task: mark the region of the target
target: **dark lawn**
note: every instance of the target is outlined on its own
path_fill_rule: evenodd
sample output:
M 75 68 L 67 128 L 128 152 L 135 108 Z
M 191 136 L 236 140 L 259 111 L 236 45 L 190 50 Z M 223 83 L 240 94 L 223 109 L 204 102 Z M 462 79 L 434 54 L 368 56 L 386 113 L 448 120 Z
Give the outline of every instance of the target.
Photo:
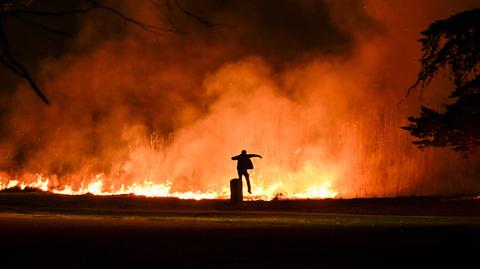
M 239 268 L 328 268 L 364 266 L 386 268 L 398 267 L 409 268 L 428 267 L 477 268 L 480 237 L 480 219 L 477 211 L 480 200 L 431 198 L 301 201 L 248 202 L 240 206 L 231 206 L 225 201 L 194 201 L 133 197 L 104 197 L 82 196 L 69 197 L 44 194 L 0 194 L 0 260 L 8 268 L 32 265 L 41 265 L 63 267 L 137 267 L 172 268 L 180 266 Z

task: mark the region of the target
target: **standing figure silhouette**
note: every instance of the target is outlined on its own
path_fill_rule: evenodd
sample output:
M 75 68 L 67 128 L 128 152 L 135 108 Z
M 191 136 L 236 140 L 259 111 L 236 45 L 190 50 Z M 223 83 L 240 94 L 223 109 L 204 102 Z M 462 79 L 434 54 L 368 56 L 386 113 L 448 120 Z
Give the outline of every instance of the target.
M 250 158 L 255 157 L 263 158 L 260 155 L 256 154 L 247 154 L 247 150 L 242 150 L 241 154 L 233 157 L 230 159 L 235 160 L 237 160 L 237 170 L 239 179 L 242 180 L 242 175 L 245 176 L 248 188 L 248 193 L 252 194 L 251 193 L 251 187 L 249 178 L 248 169 L 254 169 L 253 164 Z

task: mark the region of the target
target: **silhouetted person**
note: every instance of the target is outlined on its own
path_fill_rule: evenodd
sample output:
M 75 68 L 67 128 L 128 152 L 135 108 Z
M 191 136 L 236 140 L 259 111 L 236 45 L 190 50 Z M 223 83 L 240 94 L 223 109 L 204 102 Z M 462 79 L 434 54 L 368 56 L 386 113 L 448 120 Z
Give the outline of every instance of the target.
M 248 169 L 254 169 L 253 164 L 250 158 L 255 157 L 263 158 L 259 155 L 255 154 L 247 154 L 246 150 L 242 150 L 241 154 L 233 157 L 230 159 L 235 160 L 237 160 L 237 170 L 240 181 L 242 179 L 242 175 L 245 176 L 248 188 L 248 191 L 251 195 L 251 188 L 249 178 Z

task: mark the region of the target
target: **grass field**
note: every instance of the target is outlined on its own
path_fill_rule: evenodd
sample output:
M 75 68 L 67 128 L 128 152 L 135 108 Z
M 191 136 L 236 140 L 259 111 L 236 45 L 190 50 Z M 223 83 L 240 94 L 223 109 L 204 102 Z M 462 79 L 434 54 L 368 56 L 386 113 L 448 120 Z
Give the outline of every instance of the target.
M 221 200 L 209 200 L 201 201 L 127 196 L 115 197 L 80 196 L 61 196 L 42 193 L 2 193 L 0 197 L 0 252 L 2 263 L 12 266 L 39 265 L 82 268 L 97 265 L 112 267 L 134 267 L 138 266 L 168 268 L 179 266 L 237 268 L 263 268 L 282 267 L 321 268 L 362 266 L 379 267 L 404 267 L 413 268 L 451 265 L 457 268 L 476 261 L 480 231 L 479 201 L 471 199 L 421 198 L 332 200 L 254 201 L 235 206 Z

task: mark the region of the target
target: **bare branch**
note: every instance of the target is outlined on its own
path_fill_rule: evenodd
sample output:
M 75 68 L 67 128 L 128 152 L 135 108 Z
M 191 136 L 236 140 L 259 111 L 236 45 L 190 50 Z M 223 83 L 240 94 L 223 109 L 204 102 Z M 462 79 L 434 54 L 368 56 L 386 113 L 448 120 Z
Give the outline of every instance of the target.
M 174 18 L 171 16 L 174 16 L 174 11 L 170 3 L 170 1 L 166 0 L 164 5 L 163 5 L 152 0 L 151 3 L 153 3 L 158 9 L 162 15 L 166 18 L 169 25 L 179 33 L 185 34 L 185 31 L 180 29 L 175 22 Z M 163 9 L 167 8 L 167 12 Z
M 170 23 L 174 29 L 161 27 L 145 23 L 128 16 L 113 7 L 106 5 L 94 0 L 86 0 L 90 3 L 87 7 L 60 11 L 49 11 L 27 10 L 23 8 L 30 4 L 23 4 L 20 8 L 12 5 L 5 6 L 1 6 L 0 13 L 0 63 L 17 75 L 26 80 L 37 95 L 48 105 L 49 101 L 37 85 L 28 71 L 20 62 L 15 59 L 13 54 L 10 49 L 8 40 L 3 28 L 3 20 L 6 16 L 10 16 L 22 22 L 51 33 L 62 35 L 72 35 L 69 33 L 54 29 L 48 26 L 31 20 L 22 16 L 60 17 L 69 15 L 86 13 L 95 9 L 102 9 L 120 18 L 129 23 L 133 23 L 144 30 L 153 34 L 158 41 L 158 36 L 161 32 L 182 33 L 171 21 Z
M 31 87 L 34 91 L 46 104 L 50 104 L 49 100 L 47 98 L 39 88 L 32 77 L 29 73 L 26 68 L 25 68 L 17 61 L 10 55 L 3 55 L 2 59 L 2 63 L 8 68 L 17 74 L 24 79 L 27 80 Z
M 13 58 L 10 48 L 9 43 L 4 31 L 2 18 L 0 16 L 0 43 L 2 51 L 1 59 L 1 63 L 9 69 L 15 73 L 22 78 L 28 81 L 31 87 L 38 96 L 47 104 L 49 104 L 48 100 L 41 90 L 39 88 L 25 67 Z
M 45 11 L 23 10 L 11 10 L 3 13 L 8 14 L 29 15 L 42 16 L 62 16 L 81 13 L 85 13 L 97 8 L 101 7 L 97 5 L 95 1 L 91 1 L 91 3 L 88 7 L 80 9 L 73 9 L 55 12 L 56 11 Z
M 45 11 L 23 10 L 14 10 L 5 12 L 5 14 L 29 15 L 40 16 L 62 16 L 74 14 L 85 13 L 95 9 L 102 9 L 107 11 L 119 17 L 128 22 L 132 23 L 153 34 L 158 34 L 161 32 L 169 32 L 178 33 L 175 30 L 161 27 L 145 23 L 132 18 L 112 7 L 101 3 L 100 2 L 91 0 L 89 6 L 85 8 L 79 9 L 75 9 L 60 11 Z
M 26 19 L 17 14 L 10 14 L 10 16 L 24 23 L 35 27 L 54 34 L 62 35 L 67 36 L 71 36 L 72 34 L 73 33 L 66 32 L 59 30 L 54 29 L 48 26 L 44 25 L 40 23 L 34 22 Z
M 406 101 L 412 92 L 418 88 L 419 84 L 420 81 L 418 79 L 413 85 L 408 88 L 406 93 L 399 102 L 398 104 L 400 104 Z M 419 96 L 421 97 L 423 96 L 424 86 L 422 85 L 420 89 Z
M 213 27 L 217 24 L 215 24 L 206 19 L 191 12 L 187 10 L 176 0 L 174 0 L 175 5 L 186 15 L 195 19 L 204 25 L 208 27 Z
M 145 30 L 150 32 L 154 34 L 158 34 L 159 32 L 158 31 L 166 32 L 170 32 L 177 33 L 177 31 L 167 28 L 160 27 L 141 22 L 125 15 L 117 10 L 109 6 L 104 5 L 96 1 L 92 1 L 92 3 L 93 3 L 99 7 L 116 15 L 128 22 L 135 24 L 139 26 Z

